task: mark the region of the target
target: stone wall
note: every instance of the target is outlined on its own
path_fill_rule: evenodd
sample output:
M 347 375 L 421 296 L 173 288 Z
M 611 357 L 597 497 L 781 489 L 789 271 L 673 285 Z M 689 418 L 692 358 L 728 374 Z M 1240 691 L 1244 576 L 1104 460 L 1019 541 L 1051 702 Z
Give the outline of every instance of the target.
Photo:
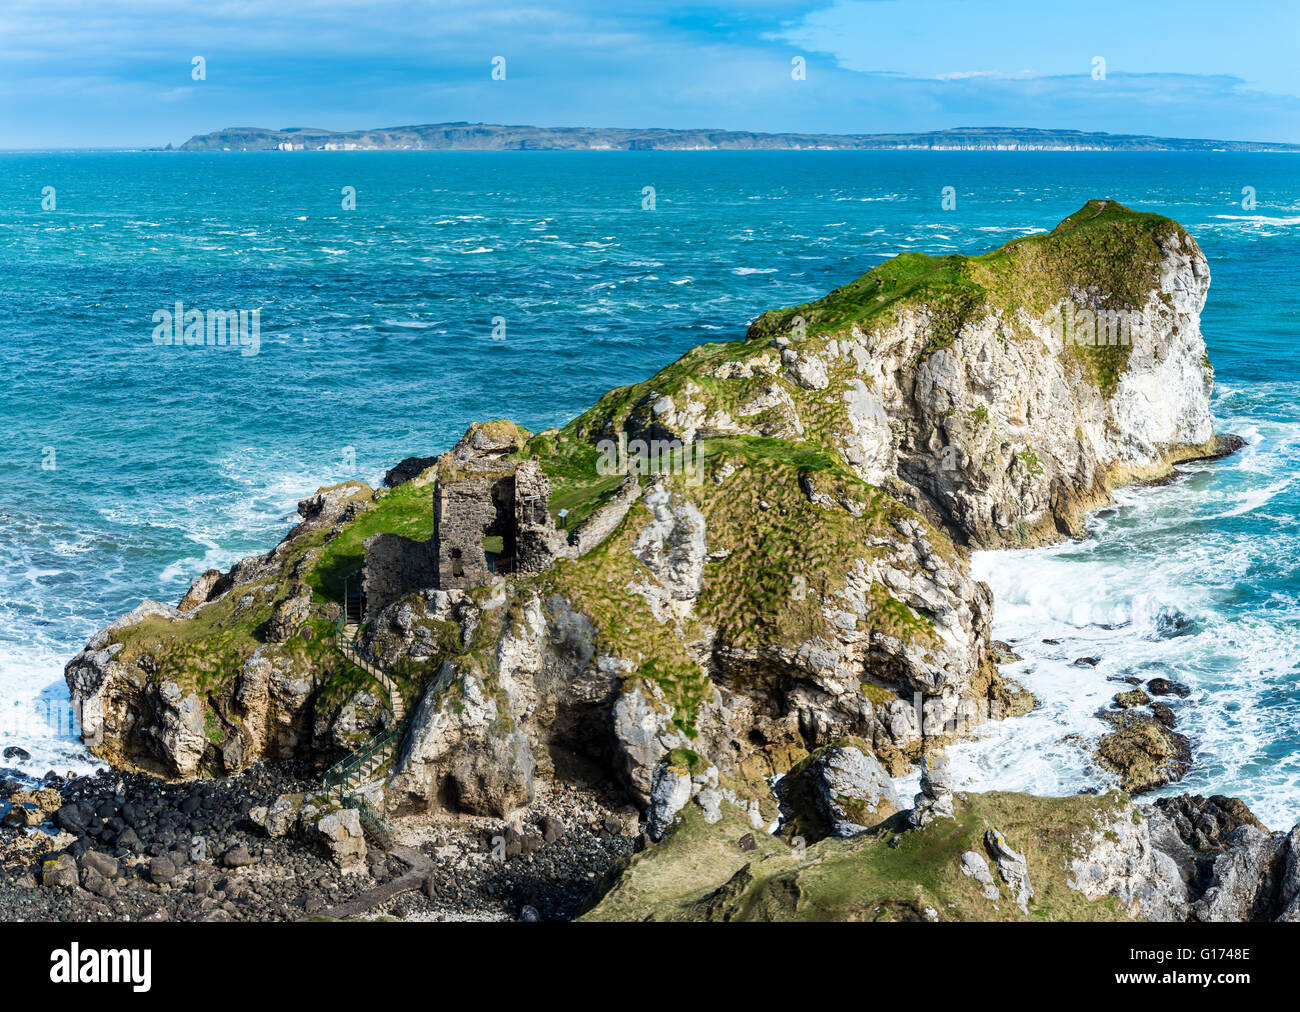
M 557 558 L 574 556 L 577 552 L 569 545 L 567 533 L 557 529 L 549 511 L 550 482 L 536 461 L 525 461 L 518 466 L 515 476 L 515 492 L 517 535 L 517 560 L 516 571 L 526 573 L 539 573 L 549 568 Z
M 367 616 L 378 614 L 387 605 L 414 590 L 439 587 L 438 553 L 434 541 L 419 542 L 394 534 L 375 534 L 364 542 L 363 587 Z
M 516 549 L 514 474 L 477 475 L 469 473 L 450 481 L 438 481 L 434 495 L 435 529 L 434 539 L 437 545 L 438 585 L 440 589 L 469 589 L 485 585 L 492 576 L 483 545 L 484 537 L 500 535 L 503 540 L 502 557 L 514 557 Z
M 625 478 L 613 499 L 589 516 L 574 532 L 572 540 L 576 547 L 576 555 L 583 555 L 601 543 L 617 528 L 641 494 L 641 490 L 636 474 L 629 474 Z

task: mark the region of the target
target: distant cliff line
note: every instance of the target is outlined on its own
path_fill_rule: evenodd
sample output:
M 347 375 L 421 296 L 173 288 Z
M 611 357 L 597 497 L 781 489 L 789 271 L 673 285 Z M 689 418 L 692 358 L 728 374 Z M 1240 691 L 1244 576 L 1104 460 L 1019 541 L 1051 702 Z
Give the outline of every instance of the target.
M 333 150 L 920 150 L 949 151 L 1167 151 L 1300 152 L 1300 144 L 1179 138 L 1031 128 L 959 128 L 928 132 L 844 135 L 777 133 L 698 129 L 659 129 L 510 126 L 459 122 L 350 131 L 335 131 L 313 128 L 284 128 L 234 127 L 192 137 L 178 148 L 182 151 Z

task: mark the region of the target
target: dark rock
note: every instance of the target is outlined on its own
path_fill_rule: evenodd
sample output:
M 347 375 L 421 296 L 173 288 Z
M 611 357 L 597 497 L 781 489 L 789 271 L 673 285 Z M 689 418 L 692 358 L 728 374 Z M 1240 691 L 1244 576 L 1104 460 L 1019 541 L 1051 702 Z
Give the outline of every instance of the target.
M 1173 728 L 1176 724 L 1176 717 L 1173 710 L 1166 704 L 1156 702 L 1151 704 L 1151 708 L 1153 713 L 1160 722 L 1167 728 Z
M 1184 698 L 1190 695 L 1191 689 L 1182 683 L 1163 678 L 1154 678 L 1147 682 L 1147 687 L 1152 695 L 1175 695 Z
M 162 857 L 152 859 L 149 866 L 149 873 L 151 881 L 159 885 L 170 885 L 177 874 L 177 869 L 170 859 Z
M 1154 806 L 1172 820 L 1181 838 L 1199 853 L 1219 852 L 1227 848 L 1230 836 L 1241 826 L 1248 825 L 1267 833 L 1267 829 L 1253 814 L 1247 805 L 1239 798 L 1217 795 L 1206 798 L 1199 795 L 1181 795 L 1157 799 Z
M 80 803 L 70 803 L 62 806 L 55 813 L 53 820 L 56 827 L 75 835 L 83 834 L 87 830 L 93 815 L 88 806 Z
M 102 877 L 110 880 L 116 878 L 119 873 L 118 862 L 109 856 L 93 850 L 88 850 L 81 858 L 81 864 L 83 871 L 93 871 Z
M 419 476 L 422 472 L 435 464 L 438 458 L 434 457 L 408 457 L 387 471 L 383 480 L 385 487 L 394 488 Z
M 1113 698 L 1114 705 L 1122 709 L 1130 709 L 1146 705 L 1151 702 L 1150 697 L 1140 689 L 1135 689 L 1125 692 L 1117 693 Z
M 550 815 L 546 815 L 541 819 L 540 828 L 544 839 L 547 844 L 554 843 L 563 837 L 565 832 L 564 824 L 557 818 Z
M 82 886 L 91 893 L 105 899 L 114 899 L 117 894 L 117 888 L 113 883 L 92 869 L 84 869 L 82 873 Z
M 753 833 L 747 833 L 738 839 L 738 846 L 741 851 L 748 852 L 757 849 L 757 843 Z
M 245 844 L 238 844 L 225 852 L 222 857 L 222 864 L 229 869 L 244 867 L 254 864 L 256 860 Z
M 3 754 L 3 759 L 22 762 L 29 761 L 31 757 L 30 753 L 21 747 L 15 746 L 9 746 L 4 749 Z
M 1093 656 L 1084 656 L 1075 659 L 1071 665 L 1075 667 L 1095 667 L 1101 662 L 1101 658 Z
M 1157 614 L 1154 624 L 1154 636 L 1158 639 L 1170 639 L 1185 635 L 1194 629 L 1195 623 L 1184 614 L 1173 608 L 1164 608 Z

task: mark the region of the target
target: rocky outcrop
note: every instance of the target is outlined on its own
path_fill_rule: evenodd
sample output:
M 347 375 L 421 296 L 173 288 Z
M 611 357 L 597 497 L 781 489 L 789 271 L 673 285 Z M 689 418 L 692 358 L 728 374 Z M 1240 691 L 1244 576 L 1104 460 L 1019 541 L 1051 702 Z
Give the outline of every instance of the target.
M 849 837 L 881 823 L 901 809 L 902 804 L 889 777 L 864 742 L 851 739 L 817 750 L 780 779 L 775 790 L 780 803 L 783 830 L 793 836 L 801 836 L 809 843 L 829 836 Z
M 537 588 L 520 578 L 486 589 L 473 604 L 463 597 L 456 619 L 466 651 L 446 661 L 417 711 L 386 798 L 399 810 L 442 808 L 476 814 L 502 814 L 529 801 L 531 777 L 565 766 L 614 769 L 631 798 L 649 811 L 657 769 L 674 750 L 689 750 L 718 771 L 721 786 L 775 818 L 766 776 L 781 773 L 808 751 L 852 735 L 897 773 L 918 755 L 988 719 L 1024 712 L 1030 697 L 1002 679 L 988 656 L 990 602 L 987 589 L 968 578 L 962 557 L 918 516 L 859 485 L 850 490 L 837 481 L 725 462 L 701 491 L 661 476 L 653 480 L 597 555 L 562 565 Z M 800 538 L 824 539 L 826 555 L 803 583 L 786 589 L 794 622 L 779 598 L 773 615 L 750 614 L 761 588 L 755 587 L 750 496 L 764 500 Z M 409 597 L 394 607 L 421 608 L 426 595 Z M 395 612 L 390 608 L 376 622 L 382 630 Z
M 607 438 L 624 429 L 633 438 L 677 438 L 688 443 L 708 433 L 806 439 L 834 448 L 864 481 L 888 489 L 964 542 L 981 547 L 1037 544 L 1081 533 L 1085 513 L 1109 502 L 1109 489 L 1119 482 L 1166 473 L 1173 462 L 1212 453 L 1216 446 L 1209 410 L 1212 376 L 1198 322 L 1210 282 L 1207 262 L 1194 240 L 1173 220 L 1132 212 L 1112 201 L 1091 201 L 1048 235 L 1028 237 L 974 259 L 905 254 L 814 303 L 763 314 L 750 329 L 746 353 L 695 354 L 589 420 Z
M 1160 799 L 1154 805 L 1131 809 L 1124 806 L 1102 821 L 1072 865 L 1075 886 L 1091 898 L 1103 895 L 1116 896 L 1133 916 L 1147 920 L 1262 921 L 1300 920 L 1300 824 L 1288 833 L 1269 833 L 1239 799 L 1217 796 L 1211 799 L 1187 795 Z
M 338 606 L 318 604 L 304 578 L 328 542 L 370 505 L 370 488 L 357 482 L 318 492 L 298 504 L 302 520 L 272 552 L 240 561 L 226 574 L 203 573 L 183 598 L 181 609 L 149 601 L 98 632 L 65 669 L 65 679 L 81 723 L 83 740 L 95 753 L 119 767 L 183 778 L 240 772 L 261 757 L 286 758 L 332 745 L 334 719 L 355 694 L 334 700 L 320 690 L 328 677 L 309 648 L 315 623 L 332 620 Z
M 253 807 L 249 812 L 249 821 L 272 838 L 294 836 L 313 846 L 345 872 L 365 871 L 367 848 L 360 812 L 356 808 L 345 807 L 320 795 L 287 794 L 278 796 L 270 805 Z
M 954 819 L 954 797 L 946 759 L 938 755 L 929 755 L 924 762 L 920 780 L 920 790 L 914 797 L 912 810 L 908 813 L 908 820 L 911 826 L 918 828 L 924 827 L 936 819 Z
M 999 875 L 1009 888 L 1015 902 L 1022 912 L 1028 915 L 1028 902 L 1034 895 L 1025 856 L 1011 847 L 1002 834 L 995 829 L 990 829 L 985 832 L 984 840 L 986 848 L 995 861 Z
M 437 463 L 437 457 L 408 457 L 396 464 L 386 472 L 383 481 L 385 487 L 394 488 L 406 483 L 420 478 L 426 471 Z
M 1094 755 L 1099 765 L 1118 776 L 1122 788 L 1130 794 L 1138 794 L 1182 779 L 1191 765 L 1190 745 L 1186 737 L 1174 731 L 1156 713 L 1144 713 L 1129 709 L 1114 713 L 1107 712 L 1099 715 L 1114 728 L 1099 739 Z
M 994 793 L 956 795 L 951 816 L 909 829 L 903 813 L 847 840 L 831 836 L 796 849 L 777 836 L 753 833 L 742 848 L 744 822 L 729 812 L 713 824 L 688 804 L 649 853 L 636 856 L 605 882 L 591 901 L 587 919 L 686 920 L 1146 920 L 1295 920 L 1300 914 L 1300 825 L 1288 833 L 1270 834 L 1243 820 L 1211 853 L 1196 853 L 1161 806 L 1139 807 L 1120 794 L 1050 798 Z M 1187 799 L 1202 833 L 1216 817 L 1213 810 L 1245 812 L 1239 801 L 1167 798 L 1177 809 Z M 1199 881 L 1194 867 L 1203 860 L 1210 874 Z

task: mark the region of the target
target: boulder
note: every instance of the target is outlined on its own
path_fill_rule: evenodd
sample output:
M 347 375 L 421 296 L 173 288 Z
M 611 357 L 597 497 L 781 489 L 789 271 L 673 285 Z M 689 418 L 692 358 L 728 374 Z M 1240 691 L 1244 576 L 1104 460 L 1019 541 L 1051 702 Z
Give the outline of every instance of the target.
M 42 884 L 48 887 L 65 887 L 69 888 L 78 886 L 80 881 L 80 874 L 75 860 L 71 854 L 65 853 L 46 859 L 42 864 Z
M 780 803 L 782 818 L 788 833 L 802 836 L 810 843 L 828 836 L 845 837 L 860 833 L 892 816 L 903 808 L 889 776 L 865 743 L 855 739 L 847 740 L 816 750 L 779 780 L 775 789 Z
M 315 844 L 345 872 L 359 872 L 365 870 L 367 849 L 359 812 L 354 809 L 334 808 L 315 818 L 308 817 L 303 826 L 303 835 L 307 841 Z
M 652 840 L 657 841 L 662 837 L 677 815 L 692 798 L 692 778 L 688 769 L 662 761 L 655 769 L 652 782 L 647 819 L 647 832 Z
M 269 806 L 257 806 L 249 810 L 249 818 L 252 823 L 260 827 L 270 838 L 283 838 L 295 830 L 300 812 L 304 802 L 304 794 L 286 794 L 280 796 Z
M 92 871 L 107 880 L 115 879 L 119 873 L 119 868 L 117 860 L 101 852 L 89 849 L 81 858 L 81 865 L 83 872 Z
M 974 879 L 981 886 L 985 898 L 996 901 L 1000 896 L 1000 891 L 983 856 L 974 851 L 965 851 L 961 857 L 961 870 L 963 874 Z
M 243 844 L 239 844 L 230 848 L 222 855 L 221 864 L 227 868 L 236 869 L 254 864 L 256 860 L 250 852 L 247 846 Z
M 56 827 L 74 835 L 84 834 L 94 816 L 94 812 L 89 806 L 83 803 L 68 803 L 59 808 L 55 813 L 53 821 Z
M 152 859 L 149 865 L 149 878 L 154 884 L 163 886 L 170 885 L 177 875 L 177 867 L 169 857 L 160 856 Z
M 984 841 L 987 850 L 995 860 L 999 874 L 1011 889 L 1016 903 L 1023 913 L 1028 913 L 1027 902 L 1034 894 L 1029 875 L 1026 860 L 1023 854 L 1011 848 L 1001 833 L 994 829 L 988 829 L 985 834 Z
M 946 758 L 941 753 L 927 753 L 920 780 L 920 792 L 914 796 L 913 808 L 908 817 L 911 826 L 919 828 L 938 818 L 955 819 L 953 792 Z

